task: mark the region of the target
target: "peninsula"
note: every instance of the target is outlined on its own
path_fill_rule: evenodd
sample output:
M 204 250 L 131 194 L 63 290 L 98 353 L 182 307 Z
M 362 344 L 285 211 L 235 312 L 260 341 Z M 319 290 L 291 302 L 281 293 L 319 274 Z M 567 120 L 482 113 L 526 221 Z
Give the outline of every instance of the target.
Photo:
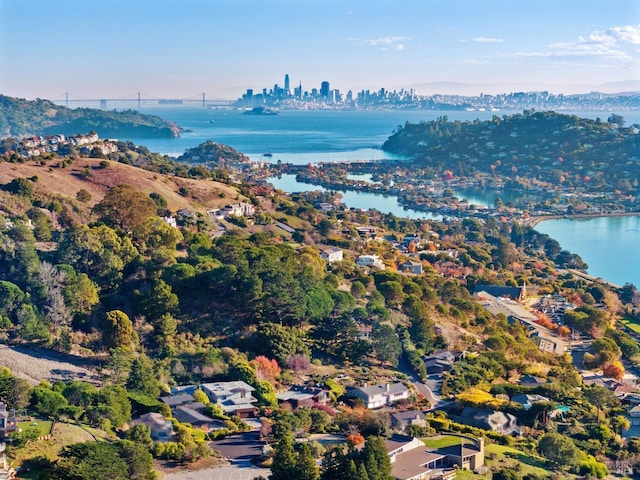
M 104 138 L 130 137 L 135 138 L 170 138 L 179 136 L 180 128 L 174 123 L 153 115 L 142 114 L 134 110 L 121 111 L 84 108 L 70 109 L 46 100 L 39 99 L 32 101 L 0 95 L 0 137 L 20 137 L 53 135 L 57 134 L 72 135 L 93 131 Z

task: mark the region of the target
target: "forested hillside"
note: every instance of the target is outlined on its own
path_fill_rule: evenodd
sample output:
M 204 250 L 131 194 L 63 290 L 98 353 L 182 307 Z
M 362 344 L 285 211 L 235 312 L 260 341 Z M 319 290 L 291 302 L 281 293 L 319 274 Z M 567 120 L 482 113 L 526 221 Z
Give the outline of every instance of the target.
M 179 127 L 156 116 L 143 114 L 132 110 L 122 111 L 109 111 L 86 108 L 78 108 L 72 109 L 57 105 L 47 100 L 38 99 L 31 101 L 0 95 L 0 137 L 16 137 L 55 134 L 72 135 L 94 131 L 103 138 L 133 137 L 138 138 L 173 137 L 179 136 Z

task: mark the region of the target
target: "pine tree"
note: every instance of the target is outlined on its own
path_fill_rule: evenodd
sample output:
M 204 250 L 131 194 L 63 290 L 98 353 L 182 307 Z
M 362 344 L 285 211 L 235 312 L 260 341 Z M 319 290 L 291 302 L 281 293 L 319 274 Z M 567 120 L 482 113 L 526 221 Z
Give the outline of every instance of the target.
M 273 463 L 271 467 L 271 474 L 268 480 L 291 480 L 296 478 L 296 458 L 293 446 L 293 438 L 290 432 L 286 432 L 280 439 L 274 448 L 275 452 L 273 459 Z
M 312 454 L 311 447 L 307 444 L 303 444 L 298 454 L 298 457 L 296 461 L 295 471 L 295 478 L 298 480 L 319 480 L 319 469 Z

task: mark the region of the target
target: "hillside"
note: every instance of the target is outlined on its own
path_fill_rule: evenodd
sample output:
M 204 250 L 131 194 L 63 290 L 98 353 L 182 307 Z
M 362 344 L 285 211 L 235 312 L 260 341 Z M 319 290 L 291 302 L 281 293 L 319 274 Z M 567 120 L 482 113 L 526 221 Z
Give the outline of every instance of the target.
M 84 204 L 92 206 L 99 202 L 111 187 L 127 183 L 133 185 L 139 191 L 146 193 L 156 192 L 166 199 L 168 209 L 174 211 L 184 208 L 199 211 L 221 207 L 236 198 L 238 194 L 235 189 L 219 182 L 178 177 L 152 172 L 121 163 L 109 162 L 106 168 L 101 167 L 101 159 L 83 158 L 75 161 L 65 168 L 34 163 L 25 163 L 19 164 L 0 162 L 0 184 L 6 184 L 17 178 L 38 178 L 33 187 L 38 191 L 47 192 L 48 195 L 75 198 L 80 190 L 85 190 L 91 194 L 91 199 Z M 84 176 L 86 171 L 88 165 L 91 176 Z M 179 194 L 180 189 L 187 194 Z
M 102 138 L 124 137 L 147 138 L 170 137 L 178 137 L 180 130 L 178 126 L 159 117 L 152 115 L 141 114 L 133 110 L 121 111 L 105 111 L 97 109 L 83 108 L 71 109 L 57 105 L 47 100 L 38 99 L 31 101 L 0 95 L 0 138 L 55 134 L 73 135 L 93 130 Z

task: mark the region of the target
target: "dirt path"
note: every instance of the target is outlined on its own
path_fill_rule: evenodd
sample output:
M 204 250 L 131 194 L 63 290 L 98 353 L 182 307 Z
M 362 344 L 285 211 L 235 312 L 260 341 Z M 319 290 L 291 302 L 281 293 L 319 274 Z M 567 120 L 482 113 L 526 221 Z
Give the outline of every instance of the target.
M 44 379 L 51 382 L 59 380 L 72 380 L 76 379 L 93 383 L 100 383 L 101 379 L 93 368 L 90 360 L 52 352 L 41 349 L 29 349 L 4 345 L 0 345 L 0 367 L 7 367 L 15 376 L 27 379 L 31 383 L 35 385 Z

